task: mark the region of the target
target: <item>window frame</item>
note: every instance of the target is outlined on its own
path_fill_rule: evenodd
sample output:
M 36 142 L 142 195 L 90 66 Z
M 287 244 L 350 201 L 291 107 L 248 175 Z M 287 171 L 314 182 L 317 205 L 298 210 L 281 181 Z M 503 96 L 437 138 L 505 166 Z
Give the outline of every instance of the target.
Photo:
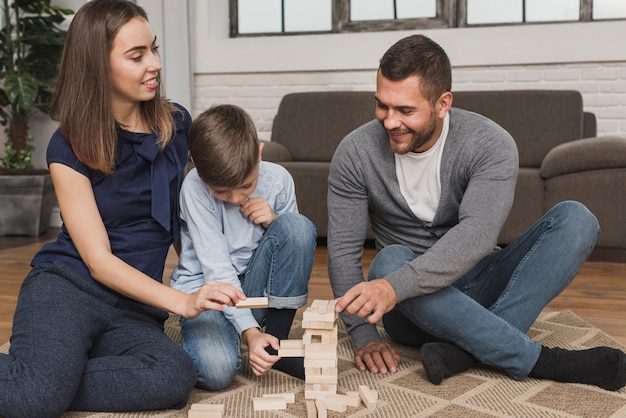
M 467 0 L 436 0 L 436 18 L 399 19 L 371 20 L 361 21 L 350 21 L 350 0 L 332 0 L 332 31 L 318 31 L 255 33 L 238 34 L 238 0 L 229 0 L 229 32 L 231 38 L 244 37 L 305 35 L 318 34 L 368 32 L 404 30 L 420 30 L 454 28 L 503 26 L 510 26 L 535 24 L 592 22 L 593 0 L 580 0 L 580 12 L 578 21 L 569 21 L 515 22 L 479 24 L 467 25 Z M 624 17 L 614 19 L 602 19 L 596 21 L 619 20 L 624 20 Z

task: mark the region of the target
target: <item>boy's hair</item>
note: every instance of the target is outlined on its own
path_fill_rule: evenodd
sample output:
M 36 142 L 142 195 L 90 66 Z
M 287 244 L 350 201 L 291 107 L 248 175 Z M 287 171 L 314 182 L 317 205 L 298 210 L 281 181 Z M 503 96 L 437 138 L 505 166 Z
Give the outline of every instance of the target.
M 445 51 L 434 41 L 424 35 L 411 35 L 398 41 L 387 50 L 380 61 L 379 70 L 384 77 L 393 81 L 400 81 L 412 76 L 419 77 L 423 96 L 432 103 L 436 102 L 442 94 L 451 90 L 452 78 L 450 61 Z
M 213 106 L 195 118 L 192 124 L 190 138 L 190 153 L 200 178 L 211 187 L 228 189 L 239 187 L 247 178 L 257 166 L 259 162 L 259 142 L 254 123 L 248 113 L 241 108 L 234 105 L 225 104 Z

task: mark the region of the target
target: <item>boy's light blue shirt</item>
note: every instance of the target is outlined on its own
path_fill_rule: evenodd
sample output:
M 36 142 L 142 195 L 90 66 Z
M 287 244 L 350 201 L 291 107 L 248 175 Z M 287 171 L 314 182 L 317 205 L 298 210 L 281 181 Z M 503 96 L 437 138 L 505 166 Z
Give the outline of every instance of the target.
M 186 293 L 195 293 L 209 280 L 224 282 L 241 289 L 239 276 L 245 273 L 248 265 L 265 231 L 261 225 L 256 225 L 243 215 L 239 206 L 233 205 L 215 198 L 207 186 L 199 177 L 195 168 L 187 174 L 182 185 L 180 200 L 181 234 L 181 248 L 178 264 L 170 277 L 170 286 Z M 293 179 L 286 169 L 277 164 L 260 161 L 258 185 L 250 197 L 263 197 L 269 204 L 277 215 L 293 212 L 298 213 Z M 250 328 L 259 327 L 250 310 L 226 307 L 224 311 L 225 316 L 233 325 L 239 334 Z

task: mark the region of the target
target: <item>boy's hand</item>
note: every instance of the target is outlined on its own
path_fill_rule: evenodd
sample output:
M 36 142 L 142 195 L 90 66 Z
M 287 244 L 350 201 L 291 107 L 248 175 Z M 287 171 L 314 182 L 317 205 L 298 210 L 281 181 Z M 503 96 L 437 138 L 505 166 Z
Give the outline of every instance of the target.
M 248 348 L 249 362 L 253 371 L 256 376 L 261 376 L 268 372 L 271 368 L 280 358 L 279 356 L 270 354 L 264 349 L 271 345 L 275 350 L 279 350 L 279 340 L 275 337 L 269 334 L 263 333 L 255 328 L 251 328 L 244 331 L 242 337 Z
M 272 209 L 268 202 L 261 197 L 252 197 L 245 201 L 241 206 L 242 213 L 254 223 L 262 225 L 264 228 L 268 228 L 277 217 L 276 213 Z

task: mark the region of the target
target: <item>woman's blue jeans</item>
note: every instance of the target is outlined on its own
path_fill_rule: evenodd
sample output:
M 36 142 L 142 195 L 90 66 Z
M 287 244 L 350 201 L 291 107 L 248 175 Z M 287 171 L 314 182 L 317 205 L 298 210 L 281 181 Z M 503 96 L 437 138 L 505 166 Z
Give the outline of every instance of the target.
M 482 362 L 503 368 L 511 377 L 520 380 L 529 374 L 538 358 L 542 346 L 528 337 L 526 333 L 544 307 L 565 289 L 577 274 L 594 247 L 599 233 L 599 225 L 594 215 L 581 204 L 567 200 L 555 206 L 519 238 L 504 248 L 486 257 L 452 285 L 434 293 L 402 301 L 383 318 L 384 327 L 393 340 L 407 345 L 418 346 L 430 341 L 449 341 L 464 349 Z M 369 279 L 382 278 L 418 256 L 403 245 L 392 245 L 381 250 L 373 260 L 369 270 Z
M 312 269 L 316 244 L 316 232 L 313 223 L 302 215 L 289 213 L 279 216 L 268 228 L 254 253 L 244 276 L 240 278 L 243 291 L 249 297 L 268 296 L 269 308 L 286 309 L 295 309 L 306 305 L 308 294 L 308 285 Z M 195 364 L 197 371 L 197 386 L 207 390 L 220 390 L 231 383 L 241 368 L 240 337 L 237 331 L 221 311 L 206 311 L 192 320 L 181 318 L 181 330 L 183 345 Z M 266 315 L 267 309 L 253 309 L 252 314 L 262 327 Z
M 33 268 L 22 284 L 14 317 L 10 355 L 0 354 L 0 415 L 8 418 L 19 417 L 57 417 L 67 410 L 110 411 L 131 411 L 152 409 L 183 408 L 195 383 L 195 370 L 189 357 L 180 346 L 167 337 L 163 331 L 163 322 L 168 313 L 117 296 L 93 280 L 80 277 L 63 263 L 43 263 Z

